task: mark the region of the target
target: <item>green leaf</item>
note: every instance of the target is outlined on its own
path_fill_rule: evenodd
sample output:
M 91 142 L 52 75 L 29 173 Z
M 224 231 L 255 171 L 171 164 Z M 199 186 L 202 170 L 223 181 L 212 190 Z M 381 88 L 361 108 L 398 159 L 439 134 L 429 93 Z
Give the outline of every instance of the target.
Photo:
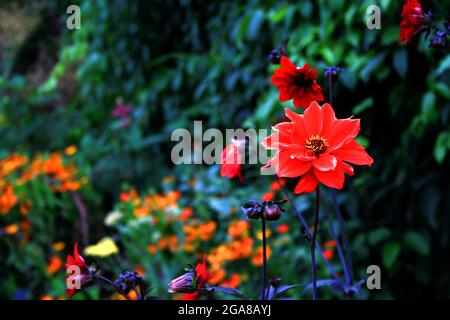
M 395 242 L 391 242 L 385 246 L 383 250 L 382 255 L 383 264 L 389 269 L 391 269 L 394 265 L 400 253 L 401 249 L 401 247 L 399 243 Z
M 450 150 L 450 133 L 448 132 L 441 132 L 438 136 L 435 144 L 434 151 L 434 156 L 436 161 L 440 164 L 444 162 L 447 151 L 448 150 Z
M 407 247 L 414 251 L 418 254 L 422 256 L 427 256 L 430 252 L 430 246 L 428 240 L 421 234 L 417 232 L 412 231 L 408 231 L 405 235 L 404 238 L 404 242 Z
M 393 60 L 394 67 L 398 73 L 402 78 L 404 78 L 407 72 L 408 66 L 408 57 L 406 49 L 402 48 L 403 49 L 399 49 L 394 53 Z
M 354 115 L 360 114 L 361 113 L 367 109 L 371 108 L 372 107 L 374 102 L 372 97 L 369 97 L 365 99 L 364 100 L 354 107 L 352 111 Z
M 391 232 L 389 229 L 385 228 L 381 228 L 371 231 L 368 235 L 368 240 L 369 244 L 373 246 L 390 237 L 391 233 Z

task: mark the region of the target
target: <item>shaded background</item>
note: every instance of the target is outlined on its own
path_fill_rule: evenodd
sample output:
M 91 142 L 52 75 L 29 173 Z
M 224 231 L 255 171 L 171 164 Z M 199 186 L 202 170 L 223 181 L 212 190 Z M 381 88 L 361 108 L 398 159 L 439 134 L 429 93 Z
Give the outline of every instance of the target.
M 431 50 L 421 35 L 405 46 L 398 43 L 401 1 L 303 1 L 293 4 L 271 1 L 226 2 L 220 1 L 1 1 L 0 11 L 0 158 L 6 158 L 14 152 L 30 156 L 60 151 L 72 145 L 77 146 L 76 165 L 90 183 L 78 190 L 88 213 L 89 234 L 83 234 L 78 207 L 70 194 L 55 195 L 37 183 L 24 191 L 34 203 L 28 215 L 31 225 L 30 233 L 0 234 L 0 298 L 38 298 L 44 295 L 60 296 L 64 294 L 63 271 L 54 276 L 46 270 L 55 241 L 63 241 L 68 245 L 60 255 L 64 258 L 75 241 L 96 242 L 105 235 L 113 235 L 121 248 L 120 256 L 101 258 L 98 262 L 118 271 L 141 264 L 150 272 L 156 268 L 166 269 L 149 278 L 159 295 L 165 295 L 166 282 L 183 268 L 178 256 L 169 253 L 143 259 L 135 243 L 145 237 L 128 228 L 128 222 L 113 228 L 103 224 L 104 216 L 116 207 L 120 192 L 132 186 L 140 191 L 165 192 L 165 177 L 175 176 L 174 188 L 183 191 L 182 205 L 192 207 L 202 220 L 212 219 L 226 230 L 225 222 L 247 197 L 261 197 L 274 177 L 259 177 L 257 166 L 245 168 L 245 183 L 220 178 L 217 166 L 172 166 L 170 159 L 170 133 L 177 128 L 192 128 L 193 120 L 202 120 L 208 128 L 268 128 L 282 118 L 284 106 L 292 106 L 292 102 L 279 104 L 276 89 L 268 83 L 274 67 L 267 62 L 267 54 L 283 40 L 289 37 L 288 54 L 298 66 L 306 62 L 319 70 L 319 82 L 327 93 L 323 71 L 326 66 L 337 65 L 345 69 L 334 88 L 334 107 L 339 118 L 352 115 L 362 119 L 361 141 L 375 161 L 371 168 L 358 168 L 355 176 L 347 180 L 344 190 L 338 193 L 347 224 L 356 274 L 364 279 L 367 265 L 376 264 L 382 267 L 382 291 L 364 291 L 363 298 L 446 298 L 450 297 L 449 260 L 449 162 L 450 56 L 448 51 Z M 280 249 L 271 267 L 274 274 L 287 264 L 289 282 L 302 282 L 309 277 L 307 244 L 302 242 L 293 213 L 288 210 L 292 234 L 288 249 Z M 81 6 L 81 30 L 68 31 L 65 26 L 67 5 L 76 3 Z M 376 3 L 382 8 L 381 30 L 368 30 L 365 23 L 367 6 Z M 119 98 L 133 106 L 129 125 L 123 126 L 111 113 Z M 258 290 L 258 269 L 250 266 L 249 280 L 243 284 L 243 290 Z M 20 220 L 20 213 L 11 212 L 0 215 L 0 228 Z M 424 9 L 445 12 L 449 1 L 426 1 Z M 311 199 L 305 196 L 296 200 L 310 219 Z M 110 293 L 93 289 L 84 297 L 91 298 L 106 297 Z M 182 189 L 193 177 L 197 182 L 195 189 Z M 215 242 L 227 236 L 218 232 Z M 326 291 L 326 297 L 336 297 Z

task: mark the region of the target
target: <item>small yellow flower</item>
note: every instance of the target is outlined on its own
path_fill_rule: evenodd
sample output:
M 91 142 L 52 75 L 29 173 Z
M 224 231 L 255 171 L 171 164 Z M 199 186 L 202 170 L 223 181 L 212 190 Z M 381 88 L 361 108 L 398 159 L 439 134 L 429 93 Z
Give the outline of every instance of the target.
M 77 152 L 77 147 L 73 145 L 68 147 L 67 147 L 64 152 L 66 152 L 64 153 L 68 156 L 71 156 Z
M 89 246 L 85 248 L 84 253 L 89 256 L 107 257 L 108 256 L 119 253 L 119 249 L 115 243 L 112 238 L 108 237 L 101 239 L 97 244 Z
M 17 224 L 10 224 L 5 227 L 5 232 L 7 235 L 11 235 L 17 233 L 19 229 L 19 228 Z
M 52 245 L 54 246 L 52 246 L 54 251 L 59 252 L 57 251 L 62 251 L 65 247 L 66 246 L 64 242 L 62 241 L 58 242 L 57 242 Z
M 262 240 L 262 231 L 257 231 L 256 235 L 257 237 L 257 239 Z M 271 231 L 270 229 L 266 229 L 266 238 L 269 238 L 271 235 Z

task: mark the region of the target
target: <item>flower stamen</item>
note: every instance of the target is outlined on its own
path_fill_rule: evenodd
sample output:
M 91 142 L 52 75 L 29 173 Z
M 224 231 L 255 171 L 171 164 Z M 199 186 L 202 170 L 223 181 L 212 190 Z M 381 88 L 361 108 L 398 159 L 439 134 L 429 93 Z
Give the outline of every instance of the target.
M 326 151 L 327 147 L 329 146 L 328 141 L 324 138 L 318 135 L 313 135 L 308 139 L 306 139 L 306 143 L 305 148 L 313 152 L 315 156 L 316 156 Z

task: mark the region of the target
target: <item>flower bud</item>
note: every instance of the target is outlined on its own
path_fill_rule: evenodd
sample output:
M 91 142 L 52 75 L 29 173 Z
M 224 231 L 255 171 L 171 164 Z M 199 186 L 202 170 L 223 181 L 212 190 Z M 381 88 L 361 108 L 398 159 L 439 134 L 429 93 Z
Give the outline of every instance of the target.
M 248 200 L 248 201 L 244 203 L 241 207 L 241 208 L 245 215 L 246 214 L 249 219 L 256 219 L 260 218 L 262 210 L 262 207 L 257 201 L 253 200 Z
M 282 211 L 279 205 L 277 204 L 273 204 L 269 205 L 266 205 L 264 209 L 263 215 L 265 220 L 269 221 L 273 221 L 278 220 L 281 216 Z
M 174 279 L 169 283 L 168 288 L 168 292 L 171 293 L 192 293 L 196 292 L 198 287 L 197 284 L 197 276 L 196 271 L 194 268 L 190 267 L 185 269 L 187 272 L 179 277 Z
M 144 284 L 143 278 L 138 274 L 139 273 L 134 272 L 127 271 L 120 274 L 119 279 L 114 282 L 115 286 L 120 289 L 120 290 L 126 294 L 128 294 L 132 289 L 137 287 L 138 286 L 143 286 Z

